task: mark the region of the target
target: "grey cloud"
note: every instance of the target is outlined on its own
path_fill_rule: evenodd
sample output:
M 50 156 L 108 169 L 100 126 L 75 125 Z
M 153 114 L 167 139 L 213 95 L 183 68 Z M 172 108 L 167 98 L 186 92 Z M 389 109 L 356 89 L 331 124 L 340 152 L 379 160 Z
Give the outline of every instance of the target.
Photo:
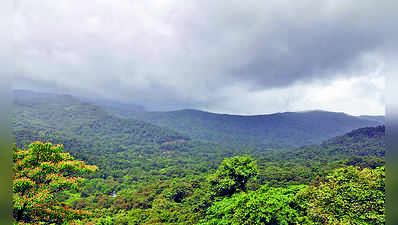
M 393 15 L 391 10 L 398 3 L 382 1 L 378 6 L 371 2 L 364 1 L 359 4 L 347 4 L 335 0 L 336 9 L 329 9 L 333 3 L 329 1 L 322 3 L 307 0 L 303 3 L 278 5 L 270 10 L 267 6 L 268 2 L 251 5 L 249 9 L 245 8 L 239 11 L 243 5 L 236 6 L 237 10 L 230 10 L 227 3 L 220 6 L 226 8 L 223 12 L 238 12 L 229 18 L 206 33 L 213 34 L 218 34 L 217 30 L 223 34 L 231 34 L 220 41 L 222 46 L 225 41 L 232 40 L 231 45 L 218 48 L 217 52 L 224 51 L 230 52 L 223 62 L 225 66 L 224 74 L 236 76 L 239 81 L 243 77 L 261 88 L 265 87 L 284 86 L 289 85 L 296 81 L 309 78 L 332 77 L 339 73 L 362 69 L 362 57 L 366 54 L 374 54 L 379 52 L 383 46 L 393 38 L 390 34 L 393 26 L 392 21 L 383 21 L 387 14 Z M 205 17 L 216 19 L 220 10 Z M 243 21 L 235 20 L 243 17 Z M 384 23 L 388 22 L 389 26 Z
M 119 0 L 108 2 L 99 0 L 93 1 L 64 1 L 39 0 L 28 2 L 18 2 L 15 18 L 15 40 L 17 64 L 15 79 L 15 86 L 71 92 L 87 96 L 104 97 L 144 104 L 149 108 L 164 110 L 179 108 L 209 108 L 217 110 L 217 106 L 229 101 L 229 109 L 262 90 L 287 88 L 301 82 L 311 83 L 315 80 L 327 81 L 371 73 L 377 63 L 371 59 L 383 60 L 387 53 L 396 58 L 394 51 L 397 32 L 393 27 L 394 16 L 398 3 L 392 0 L 374 1 L 276 1 L 161 1 L 141 1 Z M 234 92 L 236 86 L 240 92 Z M 286 102 L 282 98 L 277 102 Z

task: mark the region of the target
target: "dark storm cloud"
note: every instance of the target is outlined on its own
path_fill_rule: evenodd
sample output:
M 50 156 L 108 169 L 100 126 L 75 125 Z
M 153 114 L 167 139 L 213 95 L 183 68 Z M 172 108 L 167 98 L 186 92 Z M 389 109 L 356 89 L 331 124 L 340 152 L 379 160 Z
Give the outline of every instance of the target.
M 302 88 L 310 89 L 313 82 L 331 82 L 337 79 L 348 79 L 361 76 L 382 76 L 382 72 L 375 72 L 386 56 L 396 57 L 394 40 L 398 37 L 393 25 L 398 2 L 389 0 L 377 1 L 262 1 L 132 1 L 128 0 L 104 1 L 62 1 L 39 0 L 31 2 L 21 2 L 16 6 L 15 25 L 15 38 L 17 65 L 14 86 L 35 89 L 73 93 L 93 97 L 106 97 L 143 104 L 152 109 L 203 108 L 218 111 L 243 112 L 239 107 L 246 107 L 245 113 L 264 112 L 268 109 L 283 111 L 290 107 L 282 102 L 290 102 L 291 97 L 285 93 L 297 93 L 289 89 L 298 84 L 307 83 Z M 262 109 L 254 105 L 259 101 L 264 105 Z M 266 104 L 274 104 L 275 108 L 267 107 Z M 250 102 L 243 106 L 241 102 Z M 268 90 L 274 91 L 271 95 Z
M 227 61 L 222 61 L 227 69 L 223 72 L 240 80 L 252 81 L 256 86 L 265 87 L 286 86 L 294 82 L 316 78 L 332 78 L 339 73 L 361 72 L 368 69 L 369 62 L 363 58 L 368 54 L 381 54 L 387 44 L 393 41 L 397 34 L 393 27 L 393 10 L 398 4 L 392 1 L 381 1 L 377 4 L 373 1 L 362 1 L 359 5 L 349 1 L 301 1 L 294 4 L 285 2 L 273 5 L 267 1 L 263 4 L 231 5 L 237 7 L 231 10 L 229 4 L 224 4 L 218 7 L 224 9 L 206 15 L 209 20 L 205 27 L 220 16 L 223 22 L 212 24 L 213 28 L 204 29 L 209 36 L 221 33 L 224 38 L 211 40 L 216 42 L 214 47 L 219 50 L 218 43 L 222 46 L 225 41 L 232 39 L 236 40 L 234 44 L 222 50 L 230 52 Z M 225 16 L 230 11 L 232 15 Z M 266 5 L 271 4 L 271 9 Z

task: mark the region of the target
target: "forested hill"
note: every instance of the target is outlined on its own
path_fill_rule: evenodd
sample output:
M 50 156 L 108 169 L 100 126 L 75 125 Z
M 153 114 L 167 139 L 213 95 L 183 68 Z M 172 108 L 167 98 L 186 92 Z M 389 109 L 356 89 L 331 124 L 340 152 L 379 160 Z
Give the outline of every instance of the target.
M 117 139 L 126 145 L 141 144 L 160 144 L 165 142 L 183 139 L 188 139 L 188 137 L 169 129 L 156 126 L 146 122 L 130 119 L 120 118 L 109 114 L 99 107 L 91 104 L 83 102 L 69 95 L 55 95 L 20 92 L 15 92 L 13 104 L 15 118 L 14 123 L 25 124 L 29 124 L 37 127 L 53 129 L 74 135 L 78 135 L 89 139 L 99 135 L 104 142 L 108 138 L 112 138 L 113 142 Z
M 29 122 L 41 122 L 40 126 L 47 126 L 57 129 L 69 129 L 74 132 L 87 133 L 90 126 L 90 131 L 99 132 L 118 130 L 116 133 L 140 132 L 138 128 L 145 127 L 142 134 L 134 137 L 145 137 L 145 138 L 135 138 L 138 142 L 142 141 L 148 143 L 146 138 L 150 135 L 161 139 L 152 141 L 159 142 L 174 138 L 167 135 L 180 136 L 175 131 L 182 133 L 186 137 L 233 147 L 240 147 L 253 146 L 279 148 L 296 147 L 308 144 L 318 144 L 323 141 L 361 127 L 381 125 L 383 117 L 372 117 L 366 116 L 356 117 L 341 113 L 322 111 L 292 112 L 249 116 L 219 114 L 196 110 L 183 110 L 164 112 L 147 112 L 133 105 L 119 104 L 115 102 L 85 99 L 91 103 L 66 95 L 46 94 L 27 91 L 14 91 L 15 103 L 18 107 L 31 105 L 28 112 L 33 113 L 32 109 L 41 109 L 37 114 L 27 115 Z M 98 125 L 98 121 L 102 121 L 101 126 L 94 129 Z M 151 134 L 146 133 L 155 128 Z
M 322 111 L 291 112 L 263 115 L 247 116 L 219 114 L 195 110 L 184 110 L 165 112 L 136 112 L 131 111 L 129 114 L 114 109 L 113 112 L 119 115 L 131 117 L 188 134 L 190 137 L 213 142 L 220 144 L 261 144 L 273 147 L 299 146 L 309 144 L 318 144 L 325 140 L 345 133 L 358 128 L 369 126 L 376 126 L 382 123 L 374 120 L 363 119 L 342 113 Z
M 155 150 L 158 147 L 168 143 L 188 141 L 190 138 L 180 133 L 145 122 L 132 119 L 121 118 L 111 115 L 98 106 L 83 102 L 69 95 L 63 95 L 45 94 L 22 91 L 15 91 L 13 103 L 13 116 L 12 124 L 14 139 L 18 146 L 25 146 L 32 141 L 49 141 L 56 143 L 63 144 L 66 151 L 70 152 L 81 159 L 92 159 L 88 161 L 103 161 L 112 157 L 116 157 L 115 153 L 118 153 L 133 149 L 142 148 Z
M 210 167 L 218 164 L 221 159 L 232 154 L 230 149 L 221 149 L 216 145 L 193 140 L 188 136 L 167 128 L 157 126 L 146 122 L 128 118 L 122 118 L 111 114 L 100 107 L 69 95 L 47 94 L 28 91 L 14 91 L 12 129 L 14 140 L 18 147 L 25 148 L 33 141 L 51 142 L 64 145 L 65 151 L 70 153 L 78 159 L 99 166 L 98 176 L 119 178 L 128 174 L 136 180 L 141 179 L 156 179 L 150 174 L 155 173 L 170 177 L 175 176 L 180 176 L 188 170 L 205 171 Z
M 362 168 L 377 168 L 385 165 L 385 153 L 386 149 L 385 138 L 385 126 L 360 128 L 343 135 L 335 137 L 323 142 L 319 145 L 308 145 L 286 151 L 271 151 L 264 153 L 255 154 L 258 161 L 261 166 L 262 170 L 260 178 L 265 183 L 280 185 L 287 183 L 305 183 L 310 181 L 314 178 L 314 174 L 324 174 L 336 168 L 347 166 L 358 166 Z
M 354 154 L 358 156 L 366 156 L 370 155 L 383 156 L 384 158 L 385 152 L 385 126 L 380 126 L 376 127 L 369 127 L 357 129 L 342 136 L 336 137 L 322 143 L 321 146 L 339 154 Z
M 333 138 L 323 142 L 321 145 L 313 145 L 305 146 L 286 154 L 291 157 L 284 160 L 291 161 L 295 158 L 301 161 L 306 160 L 318 161 L 322 163 L 329 163 L 334 161 L 345 160 L 348 165 L 353 165 L 367 167 L 375 167 L 384 165 L 384 160 L 386 147 L 385 140 L 385 126 L 379 126 L 375 127 L 369 127 L 356 129 L 344 135 Z

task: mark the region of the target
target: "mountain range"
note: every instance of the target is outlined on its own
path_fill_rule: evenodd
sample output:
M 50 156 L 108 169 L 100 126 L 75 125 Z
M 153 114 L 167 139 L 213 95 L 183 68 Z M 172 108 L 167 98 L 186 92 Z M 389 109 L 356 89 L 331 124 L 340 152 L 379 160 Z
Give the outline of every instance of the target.
M 227 146 L 271 148 L 288 148 L 311 144 L 318 144 L 327 139 L 344 134 L 354 129 L 375 126 L 383 124 L 384 116 L 362 116 L 356 117 L 344 113 L 323 111 L 289 112 L 249 116 L 239 115 L 220 114 L 191 109 L 163 112 L 147 112 L 141 107 L 102 100 L 96 100 L 84 99 L 67 95 L 40 93 L 17 89 L 14 93 L 14 110 L 18 123 L 39 127 L 45 127 L 65 131 L 90 138 L 93 131 L 97 134 L 107 134 L 119 139 L 129 139 L 121 145 L 128 146 L 133 144 L 154 143 L 159 143 L 181 139 L 193 139 Z

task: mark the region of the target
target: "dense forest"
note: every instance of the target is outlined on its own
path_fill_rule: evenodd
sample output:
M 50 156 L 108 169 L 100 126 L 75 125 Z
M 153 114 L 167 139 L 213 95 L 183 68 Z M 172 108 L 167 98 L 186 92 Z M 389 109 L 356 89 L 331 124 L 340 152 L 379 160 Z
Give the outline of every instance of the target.
M 298 147 L 307 144 L 317 144 L 322 141 L 350 131 L 354 129 L 369 126 L 375 126 L 383 123 L 381 117 L 372 117 L 366 116 L 356 117 L 341 113 L 330 112 L 317 110 L 304 112 L 290 112 L 262 115 L 247 116 L 222 114 L 211 113 L 192 109 L 166 112 L 148 112 L 134 109 L 128 110 L 114 106 L 105 108 L 109 111 L 122 117 L 138 119 L 160 126 L 167 127 L 186 134 L 193 138 L 229 146 L 246 146 L 248 145 L 262 149 L 265 147 L 274 148 Z
M 47 94 L 22 91 L 14 92 L 13 112 L 14 160 L 14 220 L 21 224 L 128 224 L 385 224 L 384 215 L 385 185 L 384 180 L 385 130 L 380 117 L 355 117 L 339 113 L 317 111 L 256 116 L 243 116 L 223 115 L 191 110 L 163 113 L 153 113 L 105 104 L 97 104 L 66 95 Z

